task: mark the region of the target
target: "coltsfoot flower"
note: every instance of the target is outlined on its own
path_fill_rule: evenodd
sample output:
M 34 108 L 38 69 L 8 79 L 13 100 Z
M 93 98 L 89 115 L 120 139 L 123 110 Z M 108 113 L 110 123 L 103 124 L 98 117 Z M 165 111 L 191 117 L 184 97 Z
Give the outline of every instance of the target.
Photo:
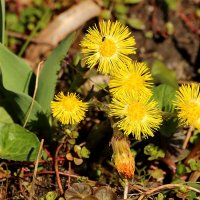
M 124 175 L 127 178 L 132 178 L 134 175 L 135 167 L 135 163 L 133 155 L 130 149 L 130 147 L 128 141 L 125 137 L 119 138 L 118 138 L 114 136 L 111 141 L 111 143 L 113 151 L 113 161 L 116 168 L 119 173 Z
M 141 139 L 141 134 L 145 137 L 152 136 L 154 136 L 153 132 L 158 129 L 162 121 L 161 113 L 158 107 L 157 101 L 151 100 L 150 101 L 150 97 L 146 97 L 142 95 L 138 96 L 136 96 L 130 93 L 129 95 L 120 96 L 120 98 L 114 98 L 112 99 L 112 103 L 110 105 L 110 115 L 120 119 L 119 120 L 115 125 L 121 130 L 123 130 L 125 135 L 129 135 L 131 132 L 135 138 L 139 140 Z
M 81 43 L 83 58 L 90 69 L 94 67 L 94 66 L 98 64 L 98 70 L 104 74 L 110 74 L 114 73 L 124 65 L 128 64 L 132 60 L 126 55 L 135 54 L 135 47 L 134 49 L 135 41 L 134 37 L 131 37 L 131 33 L 128 29 L 128 27 L 124 25 L 117 21 L 112 23 L 110 20 L 106 22 L 104 21 L 99 21 L 99 29 L 96 25 L 92 28 L 89 28 L 88 32 L 83 39 Z
M 51 102 L 51 106 L 53 117 L 54 117 L 59 120 L 62 124 L 75 124 L 80 122 L 85 116 L 85 112 L 87 111 L 88 107 L 88 103 L 82 102 L 79 98 L 75 93 L 69 93 L 65 96 L 63 92 L 60 92 L 56 95 L 55 96 L 54 101 Z
M 152 77 L 148 68 L 145 63 L 138 62 L 135 62 L 128 64 L 127 67 L 123 67 L 118 70 L 118 74 L 117 72 L 110 81 L 109 86 L 111 94 L 115 97 L 120 97 L 120 96 L 131 92 L 135 95 L 139 95 L 143 93 L 143 94 L 148 96 L 152 95 L 151 89 L 153 84 Z
M 178 118 L 179 118 L 182 125 L 191 126 L 192 126 L 195 128 L 200 129 L 200 84 L 197 84 L 194 83 L 190 84 L 185 84 L 180 87 L 176 94 L 176 100 L 175 105 L 178 111 Z

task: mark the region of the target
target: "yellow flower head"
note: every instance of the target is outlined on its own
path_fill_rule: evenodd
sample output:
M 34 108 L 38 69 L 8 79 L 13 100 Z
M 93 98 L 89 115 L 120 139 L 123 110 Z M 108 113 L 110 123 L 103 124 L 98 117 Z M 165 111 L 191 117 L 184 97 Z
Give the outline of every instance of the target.
M 150 89 L 152 86 L 152 77 L 148 68 L 145 63 L 136 62 L 135 62 L 128 64 L 127 67 L 123 67 L 118 70 L 118 71 L 110 81 L 109 85 L 111 94 L 116 97 L 118 97 L 125 94 L 131 92 L 135 94 L 133 95 L 139 95 L 142 93 L 145 95 L 150 96 L 152 93 Z
M 131 54 L 135 54 L 135 50 L 134 45 L 135 45 L 135 41 L 134 37 L 130 37 L 131 33 L 126 26 L 117 21 L 112 23 L 110 20 L 108 22 L 102 21 L 99 22 L 99 30 L 96 25 L 92 28 L 89 28 L 88 32 L 85 36 L 81 43 L 82 51 L 86 64 L 91 68 L 98 64 L 98 70 L 104 74 L 110 74 L 114 73 L 124 65 L 128 64 L 131 60 L 127 55 Z
M 59 92 L 56 96 L 55 94 L 55 100 L 51 102 L 51 106 L 53 117 L 57 118 L 62 124 L 74 124 L 78 123 L 85 117 L 85 113 L 88 107 L 88 104 L 81 101 L 76 94 L 72 93 L 69 93 L 65 96 L 63 92 Z
M 153 100 L 150 100 L 150 97 L 141 96 L 136 96 L 130 93 L 129 95 L 125 95 L 120 97 L 121 98 L 113 98 L 112 102 L 110 106 L 110 115 L 116 117 L 120 119 L 116 124 L 116 125 L 119 129 L 124 131 L 124 134 L 129 135 L 131 132 L 136 139 L 140 140 L 142 133 L 145 137 L 152 136 L 153 136 L 153 131 L 157 130 L 162 121 L 161 113 L 158 107 L 158 103 Z
M 135 163 L 133 155 L 131 152 L 128 141 L 127 140 L 125 137 L 121 138 L 119 138 L 113 137 L 111 141 L 113 152 L 113 158 L 114 164 L 118 172 L 128 178 L 132 178 L 134 175 L 135 167 Z
M 175 105 L 177 108 L 178 112 L 178 116 L 182 125 L 190 125 L 196 128 L 200 129 L 200 84 L 197 84 L 194 83 L 190 84 L 186 84 L 181 86 L 177 92 L 176 96 L 176 100 Z

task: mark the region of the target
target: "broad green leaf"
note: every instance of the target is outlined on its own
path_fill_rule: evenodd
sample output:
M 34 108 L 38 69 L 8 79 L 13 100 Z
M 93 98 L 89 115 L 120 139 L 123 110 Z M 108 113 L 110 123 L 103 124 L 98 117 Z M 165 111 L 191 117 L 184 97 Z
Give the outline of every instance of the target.
M 50 127 L 47 116 L 44 113 L 40 105 L 35 101 L 33 102 L 33 106 L 30 113 L 30 114 L 29 118 L 28 115 L 32 101 L 32 98 L 29 96 L 25 94 L 21 93 L 16 93 L 7 91 L 6 94 L 6 99 L 7 101 L 10 105 L 12 109 L 12 115 L 15 115 L 12 117 L 16 117 L 17 115 L 17 118 L 20 122 L 23 125 L 27 117 L 28 117 L 28 122 L 27 124 L 30 129 L 43 134 L 44 138 L 47 139 L 50 135 Z
M 10 124 L 0 123 L 0 158 L 5 159 L 19 161 L 32 161 L 36 159 L 38 152 L 40 144 L 39 140 L 38 139 L 35 134 L 32 133 L 20 126 L 16 124 Z
M 39 80 L 37 93 L 36 96 L 36 100 L 42 107 L 45 112 L 50 113 L 50 102 L 52 101 L 54 94 L 56 85 L 57 77 L 58 79 L 57 72 L 59 71 L 60 67 L 60 63 L 63 58 L 64 58 L 68 51 L 70 46 L 73 42 L 75 37 L 75 33 L 72 33 L 56 48 L 48 58 L 44 64 L 43 68 L 40 74 Z
M 5 25 L 5 4 L 4 0 L 0 0 L 0 43 L 4 44 L 4 39 Z
M 176 116 L 174 115 L 175 107 L 173 103 L 173 102 L 175 99 L 175 97 L 176 89 L 170 86 L 165 84 L 161 84 L 161 85 L 154 87 L 153 92 L 153 98 L 157 101 L 160 108 L 163 112 L 163 116 L 165 119 L 162 124 L 160 128 L 160 134 L 166 137 L 171 137 L 177 130 L 178 122 Z
M 0 106 L 0 123 L 12 123 L 13 122 L 12 118 L 9 114 L 4 107 Z
M 15 92 L 22 92 L 28 94 L 29 87 L 29 83 L 31 78 L 32 75 L 33 77 L 33 73 L 30 67 L 21 59 L 15 55 L 4 46 L 0 43 L 0 67 L 2 74 L 2 81 L 5 89 Z
M 30 130 L 34 130 L 38 133 L 42 133 L 45 135 L 43 135 L 45 139 L 49 139 L 48 138 L 50 134 L 50 127 L 47 116 L 44 113 L 40 105 L 35 101 L 34 100 L 32 108 L 29 116 L 28 112 L 29 113 L 32 101 L 32 97 L 26 94 L 18 92 L 18 93 L 7 90 L 3 87 L 2 82 L 0 82 L 0 91 L 3 100 L 0 105 L 3 106 L 15 122 L 20 123 L 22 126 L 28 117 L 27 125 L 30 127 Z
M 155 82 L 162 83 L 169 85 L 175 88 L 179 87 L 178 86 L 177 79 L 176 81 L 176 76 L 175 72 L 167 68 L 167 66 L 162 62 L 158 60 L 156 60 L 153 64 L 151 72 L 152 72 L 152 75 L 155 80 Z
M 174 107 L 173 102 L 175 99 L 175 95 L 176 91 L 175 88 L 174 88 L 170 86 L 165 84 L 162 84 L 153 88 L 153 98 L 157 101 L 159 106 L 162 111 L 168 112 L 172 112 L 174 111 Z

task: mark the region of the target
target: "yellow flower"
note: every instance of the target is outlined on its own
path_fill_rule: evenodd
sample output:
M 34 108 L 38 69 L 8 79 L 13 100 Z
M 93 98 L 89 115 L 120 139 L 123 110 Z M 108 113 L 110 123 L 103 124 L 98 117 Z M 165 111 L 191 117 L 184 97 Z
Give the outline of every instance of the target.
M 197 84 L 194 83 L 190 84 L 186 84 L 181 86 L 177 92 L 176 96 L 176 100 L 175 105 L 177 108 L 178 112 L 178 116 L 182 125 L 190 125 L 198 129 L 200 129 L 200 84 Z
M 102 21 L 99 22 L 99 30 L 96 25 L 92 28 L 89 28 L 88 32 L 85 36 L 81 43 L 83 58 L 88 66 L 91 68 L 98 64 L 98 70 L 104 74 L 114 73 L 124 65 L 128 64 L 132 60 L 126 55 L 135 54 L 135 50 L 134 45 L 135 45 L 135 41 L 134 37 L 130 37 L 131 33 L 126 26 L 117 21 L 112 23 L 110 20 L 108 22 Z
M 113 152 L 113 158 L 114 164 L 118 172 L 128 178 L 132 178 L 134 175 L 135 167 L 135 163 L 133 155 L 131 152 L 129 144 L 126 138 L 124 137 L 121 138 L 113 137 L 111 141 Z
M 109 85 L 111 94 L 116 97 L 118 97 L 121 95 L 132 92 L 135 95 L 139 95 L 142 93 L 145 95 L 150 96 L 152 93 L 150 89 L 152 86 L 152 77 L 148 68 L 145 63 L 135 62 L 134 62 L 129 64 L 128 63 L 127 67 L 123 67 L 120 69 L 118 71 L 110 81 Z
M 161 113 L 158 107 L 158 103 L 153 100 L 150 100 L 150 97 L 141 96 L 136 96 L 131 93 L 128 95 L 120 96 L 120 98 L 113 98 L 112 102 L 110 106 L 110 115 L 120 119 L 119 120 L 116 124 L 116 125 L 119 129 L 124 131 L 124 134 L 129 135 L 131 132 L 136 139 L 140 140 L 143 133 L 144 137 L 153 136 L 153 132 L 158 129 L 162 121 Z
M 57 118 L 62 124 L 74 124 L 78 123 L 85 117 L 85 113 L 88 107 L 88 104 L 81 101 L 78 96 L 74 93 L 69 93 L 65 96 L 63 92 L 59 92 L 56 96 L 55 94 L 55 100 L 51 102 L 51 106 L 53 117 Z

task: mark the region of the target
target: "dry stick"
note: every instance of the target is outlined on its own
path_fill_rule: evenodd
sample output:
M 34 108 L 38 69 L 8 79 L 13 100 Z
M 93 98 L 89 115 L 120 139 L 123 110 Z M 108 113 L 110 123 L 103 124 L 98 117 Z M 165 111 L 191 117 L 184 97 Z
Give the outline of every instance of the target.
M 200 193 L 200 190 L 197 189 L 190 186 L 185 185 L 181 184 L 165 184 L 167 185 L 162 185 L 156 188 L 150 190 L 142 194 L 138 199 L 138 200 L 142 200 L 146 197 L 144 196 L 151 195 L 156 192 L 163 189 L 169 189 L 179 187 L 184 186 L 189 190 L 191 190 L 195 192 Z
M 32 99 L 32 100 L 28 113 L 25 121 L 23 127 L 25 127 L 27 123 L 31 113 L 34 103 L 34 102 L 36 95 L 38 87 L 39 76 L 41 65 L 42 65 L 44 61 L 41 61 L 38 65 L 36 76 L 36 78 L 34 92 Z
M 59 174 L 60 175 L 69 177 L 68 176 L 75 178 L 81 178 L 82 176 L 77 175 L 64 172 L 58 172 Z M 36 173 L 39 174 L 53 174 L 53 175 L 57 172 L 53 171 L 40 171 Z M 94 184 L 97 184 L 103 186 L 108 186 L 108 184 L 105 184 L 91 180 L 87 180 L 87 182 Z M 28 177 L 34 175 L 32 173 L 28 173 L 23 175 L 26 177 Z
M 57 157 L 59 152 L 61 148 L 64 144 L 62 142 L 58 147 L 55 154 L 55 162 L 54 166 L 55 168 L 56 178 L 58 185 L 61 195 L 65 194 L 64 193 L 64 192 L 60 178 L 59 174 L 58 163 Z
M 71 180 L 71 176 L 68 176 L 68 188 L 69 188 Z M 69 160 L 69 168 L 68 169 L 70 175 L 71 173 L 71 162 Z
M 32 200 L 34 193 L 35 183 L 37 174 L 37 170 L 39 162 L 41 155 L 44 142 L 44 139 L 42 139 L 40 145 L 40 146 L 36 160 L 35 165 L 34 171 L 33 178 L 30 191 L 30 195 L 29 200 Z
M 21 40 L 26 40 L 30 37 L 29 36 L 19 33 L 10 31 L 8 32 L 8 36 L 14 37 Z M 56 47 L 51 44 L 46 42 L 44 42 L 43 41 L 36 39 L 32 38 L 31 40 L 30 38 L 30 42 L 42 45 L 46 45 L 51 47 L 53 48 Z
M 80 1 L 76 4 L 71 7 L 67 10 L 55 17 L 53 21 L 49 23 L 47 27 L 39 33 L 36 39 L 52 45 L 55 46 L 66 37 L 70 33 L 76 30 L 89 20 L 99 15 L 101 12 L 101 0 L 95 0 L 97 1 L 90 0 L 86 0 L 84 1 Z M 48 45 L 30 45 L 27 50 L 26 53 L 26 59 L 27 59 L 35 63 L 39 59 L 40 55 L 43 55 L 50 50 L 52 49 L 47 46 Z
M 200 140 L 192 149 L 190 153 L 187 157 L 184 162 L 184 164 L 188 164 L 188 161 L 191 159 L 199 156 L 200 148 Z
M 186 149 L 188 143 L 194 129 L 193 125 L 192 127 L 191 125 L 187 133 L 186 137 L 182 146 L 182 149 Z

